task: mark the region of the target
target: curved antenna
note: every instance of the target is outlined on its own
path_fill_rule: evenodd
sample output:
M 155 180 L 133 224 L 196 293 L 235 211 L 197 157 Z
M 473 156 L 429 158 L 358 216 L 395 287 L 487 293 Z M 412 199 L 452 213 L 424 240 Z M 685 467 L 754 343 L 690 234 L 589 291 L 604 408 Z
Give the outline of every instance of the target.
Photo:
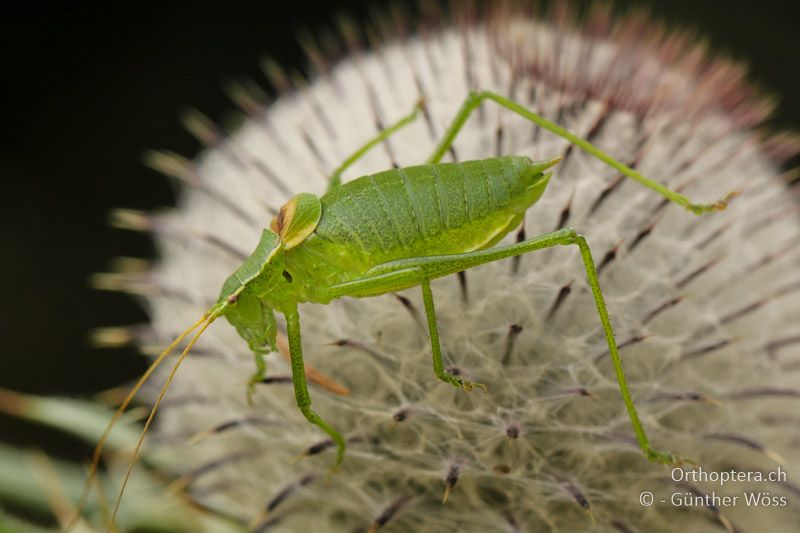
M 114 426 L 142 386 L 153 372 L 185 337 L 204 323 L 203 331 L 217 316 L 210 318 L 207 312 L 203 317 L 175 338 L 173 342 L 163 350 L 144 373 L 120 405 L 101 436 L 94 450 L 93 456 L 87 479 L 82 490 L 80 498 L 73 517 L 67 525 L 64 531 L 70 531 L 80 518 L 81 513 L 87 502 L 92 483 L 96 476 L 102 451 Z
M 202 327 L 197 331 L 185 348 L 175 363 L 163 385 L 159 395 L 144 426 L 130 461 L 125 475 L 109 522 L 107 531 L 110 533 L 113 529 L 113 524 L 121 504 L 121 501 L 130 476 L 135 465 L 146 434 L 153 420 L 163 398 L 179 367 L 195 343 L 204 332 L 217 317 L 218 315 L 214 314 L 207 318 L 205 318 L 197 324 L 202 324 Z M 197 325 L 192 327 L 193 330 Z

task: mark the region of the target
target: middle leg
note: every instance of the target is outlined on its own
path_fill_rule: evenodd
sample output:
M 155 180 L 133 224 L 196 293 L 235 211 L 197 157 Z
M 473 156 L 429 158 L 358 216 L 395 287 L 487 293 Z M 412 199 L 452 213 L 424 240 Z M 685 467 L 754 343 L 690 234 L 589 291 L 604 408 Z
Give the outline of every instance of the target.
M 479 383 L 472 383 L 462 378 L 447 372 L 444 368 L 439 338 L 434 305 L 429 279 L 424 279 L 421 284 L 423 299 L 430 333 L 434 372 L 438 379 L 469 391 L 476 387 L 486 391 L 486 385 Z
M 402 118 L 393 124 L 382 130 L 374 137 L 358 149 L 335 169 L 329 180 L 328 187 L 326 192 L 336 188 L 341 185 L 341 175 L 346 169 L 357 161 L 375 146 L 382 142 L 405 126 L 411 123 L 417 118 L 419 113 L 424 107 L 424 102 L 421 98 L 416 104 L 412 112 Z

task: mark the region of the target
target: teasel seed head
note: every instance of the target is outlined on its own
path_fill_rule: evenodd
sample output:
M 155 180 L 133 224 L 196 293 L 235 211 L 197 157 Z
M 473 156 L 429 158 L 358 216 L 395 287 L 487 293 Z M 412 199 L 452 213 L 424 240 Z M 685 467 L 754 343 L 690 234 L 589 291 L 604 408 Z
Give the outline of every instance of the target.
M 128 289 L 146 299 L 153 331 L 130 334 L 144 344 L 167 343 L 212 304 L 224 279 L 239 266 L 280 206 L 296 192 L 323 193 L 328 175 L 355 149 L 423 99 L 424 117 L 380 145 L 347 171 L 344 179 L 425 161 L 470 90 L 492 90 L 520 102 L 592 142 L 645 175 L 704 202 L 738 189 L 742 193 L 726 211 L 696 218 L 550 134 L 488 102 L 468 121 L 448 157 L 458 161 L 513 154 L 542 159 L 563 155 L 547 193 L 527 214 L 523 231 L 528 237 L 570 224 L 586 236 L 594 252 L 634 399 L 653 444 L 699 462 L 704 470 L 786 471 L 787 482 L 716 483 L 672 480 L 671 470 L 647 461 L 637 448 L 578 254 L 570 248 L 550 249 L 481 267 L 432 283 L 448 370 L 488 385 L 489 393 L 467 393 L 439 382 L 432 373 L 419 291 L 300 307 L 306 360 L 351 392 L 345 396 L 312 386 L 313 407 L 345 435 L 350 445 L 342 469 L 326 481 L 334 447 L 296 408 L 287 364 L 278 354 L 269 357 L 269 379 L 258 387 L 253 407 L 245 401 L 245 384 L 253 370 L 252 353 L 227 323 L 215 322 L 177 374 L 147 447 L 173 457 L 170 467 L 186 497 L 262 531 L 568 531 L 785 530 L 798 521 L 797 407 L 800 400 L 800 294 L 798 198 L 781 166 L 798 151 L 797 136 L 765 133 L 761 127 L 774 103 L 749 86 L 743 66 L 714 56 L 704 44 L 636 13 L 614 19 L 607 4 L 595 4 L 581 20 L 566 3 L 554 3 L 545 15 L 523 2 L 493 2 L 490 8 L 458 4 L 448 15 L 425 3 L 416 28 L 401 17 L 385 16 L 363 33 L 346 20 L 338 28 L 345 55 L 334 62 L 311 35 L 304 39 L 314 74 L 301 81 L 267 60 L 264 72 L 281 95 L 269 105 L 248 83 L 232 83 L 228 91 L 247 119 L 228 136 L 198 112 L 187 115 L 187 126 L 208 148 L 192 161 L 164 152 L 148 156 L 148 163 L 186 184 L 175 210 L 153 215 L 122 211 L 114 218 L 123 226 L 153 232 L 161 254 L 152 270 L 96 279 L 100 286 Z M 671 505 L 671 493 L 732 495 L 757 490 L 789 498 L 789 505 L 769 508 Z M 654 492 L 657 504 L 645 508 L 638 499 L 643 490 Z M 160 378 L 147 391 L 154 398 Z

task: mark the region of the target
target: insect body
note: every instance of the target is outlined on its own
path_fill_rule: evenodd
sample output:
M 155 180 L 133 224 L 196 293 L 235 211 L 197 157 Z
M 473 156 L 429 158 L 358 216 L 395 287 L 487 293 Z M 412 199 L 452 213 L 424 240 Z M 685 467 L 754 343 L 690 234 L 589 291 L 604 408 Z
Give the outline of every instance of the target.
M 263 234 L 257 249 L 242 267 L 229 277 L 224 286 L 217 306 L 255 350 L 261 342 L 271 346 L 275 343 L 274 318 L 268 317 L 273 309 L 284 310 L 299 302 L 327 303 L 338 295 L 331 292 L 332 288 L 370 278 L 372 270 L 390 262 L 409 258 L 470 252 L 492 246 L 520 223 L 526 211 L 543 193 L 550 176 L 543 172 L 560 160 L 535 163 L 526 157 L 511 156 L 463 163 L 442 163 L 396 169 L 362 177 L 329 192 L 319 199 L 309 194 L 298 195 L 287 203 Z M 419 284 L 409 277 L 392 287 L 379 283 L 373 291 L 365 287 L 349 295 L 366 296 Z M 258 299 L 268 304 L 262 307 L 255 304 Z M 297 218 L 306 220 L 295 225 Z
M 296 305 L 301 302 L 327 303 L 340 296 L 369 296 L 403 289 L 452 272 L 453 267 L 429 276 L 422 267 L 402 262 L 407 259 L 467 253 L 492 246 L 522 221 L 525 212 L 543 193 L 550 177 L 545 171 L 561 159 L 535 163 L 528 157 L 508 156 L 462 163 L 439 163 L 391 170 L 360 178 L 330 191 L 321 198 L 305 193 L 292 198 L 263 233 L 256 250 L 225 282 L 216 305 L 209 316 L 224 315 L 248 343 L 256 358 L 257 370 L 250 380 L 250 390 L 264 378 L 265 366 L 263 356 L 276 348 L 276 324 L 273 308 L 285 313 L 292 351 L 293 363 L 300 350 Z M 469 389 L 473 384 L 443 372 L 438 344 L 434 349 L 437 377 Z M 312 422 L 318 423 L 303 385 L 297 392 L 299 406 Z M 339 433 L 327 431 L 339 446 L 338 463 L 345 448 Z M 432 299 L 429 312 L 433 314 Z
M 440 163 L 470 113 L 484 100 L 491 100 L 565 139 L 621 172 L 696 214 L 723 209 L 734 192 L 714 204 L 693 204 L 685 197 L 641 175 L 580 138 L 510 100 L 491 92 L 471 93 L 425 165 L 388 170 L 340 185 L 339 176 L 350 164 L 416 117 L 422 105 L 364 145 L 337 169 L 331 179 L 328 192 L 320 198 L 303 192 L 286 203 L 266 230 L 252 255 L 224 282 L 218 301 L 199 321 L 178 337 L 154 362 L 127 397 L 96 448 L 90 476 L 94 473 L 109 430 L 151 372 L 184 337 L 197 330 L 176 362 L 149 417 L 128 469 L 130 474 L 144 435 L 176 370 L 200 335 L 217 318 L 224 315 L 254 353 L 257 369 L 250 380 L 249 391 L 265 376 L 264 355 L 276 348 L 276 311 L 285 314 L 294 386 L 298 406 L 307 419 L 327 433 L 338 447 L 335 465 L 341 463 L 346 445 L 342 435 L 312 410 L 304 371 L 298 302 L 327 303 L 342 296 L 367 297 L 420 285 L 430 334 L 434 372 L 438 379 L 467 390 L 482 386 L 444 371 L 430 280 L 490 262 L 557 245 L 575 245 L 579 248 L 622 395 L 640 448 L 648 459 L 664 463 L 680 463 L 680 457 L 651 448 L 628 390 L 612 328 L 588 242 L 572 228 L 565 228 L 510 245 L 493 246 L 523 221 L 525 212 L 541 197 L 552 175 L 547 171 L 562 159 L 558 157 L 536 163 L 527 157 L 509 156 L 459 163 Z

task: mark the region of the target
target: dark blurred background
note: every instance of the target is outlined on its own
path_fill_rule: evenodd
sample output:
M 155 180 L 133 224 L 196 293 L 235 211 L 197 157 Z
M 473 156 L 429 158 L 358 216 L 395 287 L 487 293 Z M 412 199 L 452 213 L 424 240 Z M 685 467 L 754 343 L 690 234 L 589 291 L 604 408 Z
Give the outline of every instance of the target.
M 168 149 L 191 157 L 200 147 L 178 122 L 180 112 L 191 106 L 218 120 L 234 107 L 222 90 L 224 80 L 249 78 L 263 82 L 258 60 L 267 54 L 289 68 L 302 68 L 305 62 L 295 37 L 297 29 L 331 28 L 332 14 L 346 13 L 361 21 L 368 19 L 368 5 L 381 6 L 381 2 L 298 1 L 270 1 L 230 7 L 226 3 L 159 6 L 139 4 L 102 10 L 80 5 L 41 7 L 15 5 L 14 11 L 0 12 L 0 95 L 0 174 L 2 178 L 0 307 L 0 387 L 45 394 L 85 395 L 131 379 L 144 370 L 144 360 L 132 349 L 97 350 L 86 345 L 87 331 L 94 327 L 144 322 L 147 318 L 134 301 L 125 295 L 88 289 L 87 276 L 107 269 L 112 256 L 153 257 L 154 249 L 146 236 L 110 229 L 105 219 L 111 207 L 149 209 L 172 204 L 174 197 L 171 182 L 141 164 L 141 155 L 148 148 Z M 621 0 L 615 3 L 621 11 L 631 6 L 648 6 L 662 20 L 699 29 L 710 38 L 716 49 L 750 63 L 752 77 L 781 99 L 775 126 L 800 129 L 800 3 L 777 0 Z M 27 445 L 50 440 L 49 452 L 76 456 L 86 451 L 72 442 L 46 438 L 47 433 L 0 415 L 0 439 Z

